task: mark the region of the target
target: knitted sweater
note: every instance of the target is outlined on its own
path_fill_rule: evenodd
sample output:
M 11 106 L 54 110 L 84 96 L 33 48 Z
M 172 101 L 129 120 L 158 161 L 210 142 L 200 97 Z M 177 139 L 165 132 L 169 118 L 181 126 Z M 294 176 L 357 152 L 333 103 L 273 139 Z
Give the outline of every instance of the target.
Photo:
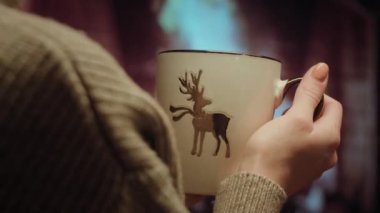
M 181 182 L 181 173 L 173 130 L 168 119 L 153 98 L 143 91 L 129 78 L 118 64 L 105 50 L 82 33 L 54 21 L 9 8 L 0 4 L 0 212 L 187 212 L 183 199 L 183 192 Z M 265 178 L 247 173 L 231 175 L 222 182 L 215 203 L 215 212 L 278 212 L 287 196 L 282 188 Z

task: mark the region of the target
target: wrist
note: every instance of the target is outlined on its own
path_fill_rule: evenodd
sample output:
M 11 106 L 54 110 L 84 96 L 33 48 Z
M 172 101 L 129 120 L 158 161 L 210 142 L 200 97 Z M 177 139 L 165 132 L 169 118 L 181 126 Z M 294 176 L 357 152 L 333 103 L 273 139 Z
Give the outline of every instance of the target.
M 271 165 L 271 163 L 267 160 L 261 160 L 259 156 L 254 159 L 243 159 L 240 164 L 238 168 L 238 172 L 241 173 L 251 173 L 265 178 L 280 186 L 287 194 L 288 192 L 288 181 L 289 173 L 284 166 L 279 165 L 281 164 Z

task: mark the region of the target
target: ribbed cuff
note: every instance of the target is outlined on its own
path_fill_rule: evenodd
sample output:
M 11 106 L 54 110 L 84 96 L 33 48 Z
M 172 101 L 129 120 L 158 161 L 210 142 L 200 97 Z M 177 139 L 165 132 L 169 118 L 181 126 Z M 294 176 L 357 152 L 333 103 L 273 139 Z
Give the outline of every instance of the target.
M 277 184 L 264 177 L 249 173 L 240 173 L 230 176 L 222 181 L 216 197 L 214 212 L 266 212 L 268 213 L 279 212 L 287 197 L 286 192 Z

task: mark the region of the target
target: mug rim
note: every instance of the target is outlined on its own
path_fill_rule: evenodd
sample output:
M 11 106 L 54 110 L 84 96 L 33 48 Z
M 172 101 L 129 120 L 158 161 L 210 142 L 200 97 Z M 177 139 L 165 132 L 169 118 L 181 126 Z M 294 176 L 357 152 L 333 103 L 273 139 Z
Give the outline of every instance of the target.
M 251 57 L 262 58 L 272 60 L 278 62 L 282 63 L 281 62 L 280 60 L 272 57 L 259 55 L 255 55 L 246 53 L 233 52 L 223 51 L 203 50 L 197 49 L 171 49 L 167 50 L 159 51 L 158 54 L 159 55 L 167 53 L 202 53 L 219 54 L 228 55 L 247 56 Z

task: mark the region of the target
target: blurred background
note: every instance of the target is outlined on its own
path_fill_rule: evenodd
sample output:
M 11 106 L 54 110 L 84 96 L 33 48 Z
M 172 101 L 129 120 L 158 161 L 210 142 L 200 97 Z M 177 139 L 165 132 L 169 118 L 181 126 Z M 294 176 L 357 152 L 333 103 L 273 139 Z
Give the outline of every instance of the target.
M 160 50 L 175 49 L 199 49 L 240 52 L 273 57 L 281 60 L 283 65 L 282 79 L 300 76 L 312 65 L 321 61 L 328 63 L 330 67 L 330 81 L 327 93 L 341 102 L 344 107 L 344 114 L 342 140 L 338 165 L 328 171 L 308 189 L 290 198 L 284 207 L 283 212 L 380 212 L 379 203 L 379 177 L 377 169 L 379 161 L 378 148 L 379 127 L 378 100 L 379 94 L 378 73 L 380 62 L 379 52 L 380 4 L 378 0 L 193 0 L 96 0 L 92 1 L 78 0 L 25 0 L 23 9 L 64 23 L 84 32 L 90 37 L 102 44 L 119 62 L 130 76 L 145 90 L 153 95 L 156 66 L 156 55 Z M 211 212 L 213 198 L 209 197 L 207 201 L 196 205 L 191 210 L 195 212 Z

